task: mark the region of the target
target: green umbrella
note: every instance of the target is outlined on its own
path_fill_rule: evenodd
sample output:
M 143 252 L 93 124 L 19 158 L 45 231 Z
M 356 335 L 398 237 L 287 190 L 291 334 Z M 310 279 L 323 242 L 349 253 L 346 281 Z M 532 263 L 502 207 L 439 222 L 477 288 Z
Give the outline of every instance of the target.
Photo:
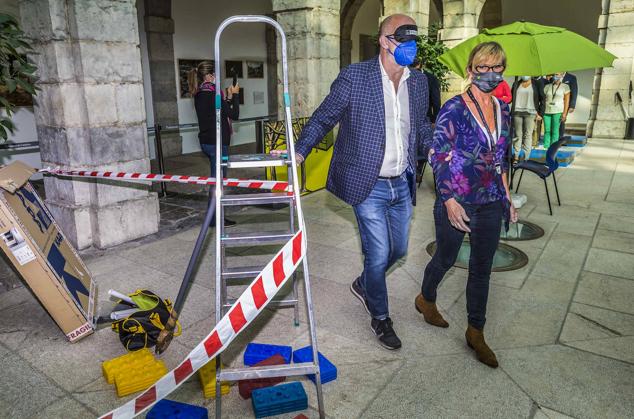
M 459 44 L 439 57 L 440 61 L 462 77 L 466 77 L 465 70 L 470 52 L 477 45 L 484 42 L 493 41 L 498 42 L 503 48 L 507 57 L 506 75 L 515 76 L 527 75 L 536 76 L 551 74 L 558 72 L 579 70 L 611 66 L 615 56 L 588 39 L 564 28 L 549 26 L 545 26 L 528 22 L 515 22 L 510 24 L 491 29 L 484 29 L 482 33 Z

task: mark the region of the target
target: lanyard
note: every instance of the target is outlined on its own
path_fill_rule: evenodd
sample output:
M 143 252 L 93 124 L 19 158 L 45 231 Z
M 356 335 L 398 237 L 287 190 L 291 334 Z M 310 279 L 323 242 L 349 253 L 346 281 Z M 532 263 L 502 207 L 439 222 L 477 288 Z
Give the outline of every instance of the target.
M 561 82 L 558 84 L 556 89 L 553 87 L 555 87 L 555 83 L 554 82 L 551 84 L 552 102 L 556 101 L 555 100 L 556 94 L 558 90 L 563 82 Z
M 488 143 L 490 152 L 495 152 L 497 145 L 497 141 L 491 132 L 487 123 L 486 122 L 483 112 L 478 102 L 471 91 L 472 90 L 468 88 L 467 93 L 474 104 L 479 115 L 486 130 L 487 138 Z M 494 124 L 497 131 L 498 124 L 496 108 L 494 104 L 492 99 L 493 110 L 494 120 Z

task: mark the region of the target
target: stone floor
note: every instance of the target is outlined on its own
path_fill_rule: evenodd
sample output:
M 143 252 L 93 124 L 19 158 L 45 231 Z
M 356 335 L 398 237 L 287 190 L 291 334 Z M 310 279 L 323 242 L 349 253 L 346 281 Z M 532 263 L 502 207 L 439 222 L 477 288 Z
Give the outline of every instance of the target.
M 530 201 L 520 210 L 521 218 L 536 223 L 546 231 L 544 237 L 533 241 L 509 243 L 527 253 L 530 263 L 520 270 L 492 274 L 486 334 L 502 365 L 496 371 L 479 364 L 464 342 L 466 270 L 454 268 L 439 289 L 439 304 L 452 326 L 442 330 L 428 326 L 414 309 L 413 299 L 419 289 L 422 269 L 429 260 L 425 247 L 434 238 L 431 210 L 433 196 L 428 172 L 414 212 L 408 257 L 390 272 L 388 280 L 392 317 L 404 348 L 393 352 L 380 348 L 370 331 L 368 315 L 347 289 L 363 265 L 352 209 L 323 190 L 303 199 L 309 245 L 308 249 L 320 349 L 338 368 L 338 379 L 324 386 L 328 418 L 434 418 L 438 417 L 527 418 L 634 418 L 634 157 L 634 142 L 593 140 L 571 167 L 558 171 L 562 203 L 550 217 L 541 180 L 526 174 L 521 188 Z M 25 287 L 0 294 L 0 366 L 5 375 L 0 382 L 0 417 L 83 418 L 102 414 L 124 402 L 101 377 L 101 362 L 124 353 L 116 335 L 106 328 L 75 344 L 70 344 Z M 164 225 L 159 235 L 104 251 L 87 251 L 84 256 L 100 288 L 99 310 L 106 313 L 111 306 L 105 295 L 109 288 L 129 292 L 145 286 L 164 296 L 174 298 L 196 236 L 205 195 L 190 195 L 184 202 L 171 198 L 163 202 Z M 210 240 L 182 315 L 183 335 L 176 338 L 162 359 L 173 368 L 213 326 L 213 247 Z M 246 342 L 253 341 L 301 346 L 307 344 L 306 315 L 302 309 L 300 327 L 293 326 L 292 310 L 266 311 L 228 348 L 223 362 L 238 365 Z M 230 214 L 239 224 L 235 229 L 250 229 L 283 223 L 285 211 L 250 208 Z M 224 417 L 253 417 L 251 406 L 234 389 L 223 399 Z M 190 379 L 170 397 L 214 409 L 214 400 L 203 400 L 197 379 Z M 268 260 L 262 249 L 244 248 L 230 255 L 229 264 Z M 302 378 L 309 395 L 308 417 L 317 417 L 313 383 Z

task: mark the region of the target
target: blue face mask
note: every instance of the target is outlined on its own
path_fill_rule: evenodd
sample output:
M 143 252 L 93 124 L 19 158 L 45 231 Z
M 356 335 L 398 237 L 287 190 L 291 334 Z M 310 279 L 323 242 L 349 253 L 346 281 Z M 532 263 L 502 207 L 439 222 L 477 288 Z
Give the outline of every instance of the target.
M 553 81 L 555 81 L 556 82 L 561 80 L 562 78 L 561 76 L 555 75 L 553 77 Z
M 388 49 L 389 52 L 394 56 L 396 63 L 402 66 L 407 66 L 411 65 L 414 61 L 416 57 L 417 53 L 417 45 L 415 40 L 410 40 L 397 45 L 393 53 Z M 390 39 L 391 42 L 396 43 Z
M 472 80 L 472 84 L 479 88 L 482 92 L 489 93 L 495 89 L 503 80 L 503 74 L 492 71 L 483 73 L 473 73 Z

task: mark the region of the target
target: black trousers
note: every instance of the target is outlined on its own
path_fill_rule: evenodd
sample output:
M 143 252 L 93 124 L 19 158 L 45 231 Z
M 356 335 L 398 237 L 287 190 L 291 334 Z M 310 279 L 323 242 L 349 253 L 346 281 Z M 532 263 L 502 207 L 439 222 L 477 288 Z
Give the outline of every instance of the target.
M 490 275 L 494 256 L 499 242 L 503 215 L 503 204 L 500 200 L 493 203 L 478 205 L 462 204 L 470 220 L 468 224 L 471 230 L 470 237 L 470 253 L 468 278 L 466 292 L 468 319 L 470 325 L 478 329 L 482 329 L 486 321 L 486 309 L 488 297 Z M 425 269 L 422 285 L 422 294 L 427 301 L 436 302 L 437 288 L 446 273 L 454 264 L 458 255 L 465 233 L 454 228 L 449 221 L 446 208 L 443 202 L 436 200 L 434 210 L 437 250 Z

